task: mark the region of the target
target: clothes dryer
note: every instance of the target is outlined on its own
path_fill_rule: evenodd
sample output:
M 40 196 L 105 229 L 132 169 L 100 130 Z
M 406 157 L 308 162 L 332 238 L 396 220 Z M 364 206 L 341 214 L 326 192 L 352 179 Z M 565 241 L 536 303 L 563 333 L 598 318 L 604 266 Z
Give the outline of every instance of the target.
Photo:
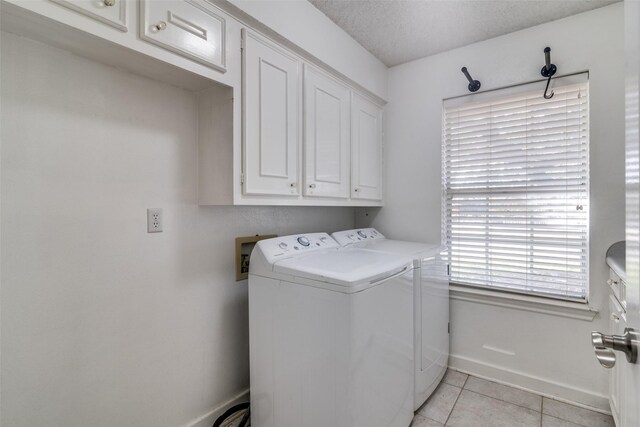
M 418 409 L 427 399 L 439 384 L 447 369 L 449 352 L 449 267 L 447 262 L 445 246 L 387 239 L 383 234 L 373 228 L 363 228 L 332 233 L 332 237 L 345 249 L 356 249 L 403 256 L 414 263 L 414 339 L 415 385 L 414 410 Z

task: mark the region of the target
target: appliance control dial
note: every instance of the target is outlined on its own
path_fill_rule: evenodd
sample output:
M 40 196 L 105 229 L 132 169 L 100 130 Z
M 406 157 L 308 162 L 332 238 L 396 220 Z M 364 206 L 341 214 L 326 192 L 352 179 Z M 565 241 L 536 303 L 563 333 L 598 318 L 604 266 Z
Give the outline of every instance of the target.
M 287 243 L 283 242 L 282 241 L 279 245 L 280 248 L 283 249 L 287 249 L 288 247 Z
M 361 230 L 360 230 L 356 233 L 363 238 L 367 238 L 367 236 L 365 232 Z
M 298 243 L 305 247 L 307 247 L 311 244 L 310 243 L 307 237 L 302 236 L 304 237 L 298 237 L 297 239 Z

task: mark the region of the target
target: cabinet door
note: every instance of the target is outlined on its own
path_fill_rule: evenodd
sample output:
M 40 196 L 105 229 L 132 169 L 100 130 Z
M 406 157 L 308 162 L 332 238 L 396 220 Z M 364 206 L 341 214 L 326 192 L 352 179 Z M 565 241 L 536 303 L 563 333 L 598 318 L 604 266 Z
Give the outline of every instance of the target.
M 350 137 L 349 133 L 350 123 L 349 98 L 350 90 L 333 79 L 310 67 L 305 64 L 304 75 L 304 123 L 305 127 L 304 150 L 305 181 L 304 190 L 304 196 L 348 198 L 350 193 Z
M 140 4 L 140 37 L 147 41 L 221 71 L 225 71 L 225 20 L 220 12 L 216 13 L 213 9 L 201 0 L 176 0 L 164 1 L 142 0 Z
M 53 2 L 68 8 L 97 21 L 111 26 L 125 32 L 127 31 L 126 8 L 126 4 L 125 0 L 50 0 Z
M 244 86 L 244 116 L 243 120 L 244 132 L 244 194 L 253 195 L 298 195 L 299 115 L 299 62 L 297 58 L 256 35 L 248 31 L 244 31 L 244 68 L 243 72 Z
M 380 107 L 354 93 L 352 103 L 352 188 L 351 197 L 358 199 L 382 200 L 382 112 Z

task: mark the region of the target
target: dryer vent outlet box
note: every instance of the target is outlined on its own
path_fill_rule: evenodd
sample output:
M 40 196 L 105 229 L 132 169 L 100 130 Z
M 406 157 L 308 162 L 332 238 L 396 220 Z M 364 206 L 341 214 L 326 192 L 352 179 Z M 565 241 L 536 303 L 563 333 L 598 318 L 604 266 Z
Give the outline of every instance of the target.
M 260 235 L 241 237 L 236 237 L 236 281 L 244 280 L 248 278 L 250 259 L 251 253 L 256 243 L 261 240 L 277 237 L 274 233 L 269 235 Z

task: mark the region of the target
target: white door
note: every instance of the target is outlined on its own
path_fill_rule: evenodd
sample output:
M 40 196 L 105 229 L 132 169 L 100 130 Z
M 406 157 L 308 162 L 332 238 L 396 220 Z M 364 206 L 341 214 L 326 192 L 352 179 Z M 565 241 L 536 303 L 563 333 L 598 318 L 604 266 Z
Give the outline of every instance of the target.
M 618 426 L 622 425 L 620 418 L 620 398 L 622 390 L 624 386 L 624 378 L 622 374 L 624 367 L 622 363 L 617 363 L 609 372 L 609 400 L 612 414 Z M 609 300 L 609 310 L 610 314 L 609 325 L 609 333 L 613 335 L 622 335 L 626 326 L 626 315 L 622 307 L 614 295 L 610 295 Z
M 625 25 L 626 87 L 626 232 L 627 308 L 627 326 L 640 333 L 640 243 L 639 239 L 640 225 L 640 179 L 639 166 L 640 162 L 639 117 L 640 77 L 640 2 L 626 0 L 625 5 Z M 621 367 L 624 380 L 624 392 L 620 399 L 621 418 L 623 422 L 622 427 L 633 427 L 640 426 L 640 363 L 632 364 L 627 362 L 621 353 L 616 352 L 618 363 L 622 363 Z
M 350 122 L 349 100 L 350 93 L 349 89 L 332 78 L 305 64 L 304 73 L 304 124 L 305 128 L 304 157 L 305 173 L 304 196 L 348 198 L 350 193 L 350 166 L 349 162 L 350 154 Z
M 625 99 L 626 141 L 625 152 L 626 210 L 625 214 L 626 220 L 626 327 L 623 335 L 603 335 L 594 331 L 592 338 L 598 359 L 605 366 L 609 367 L 615 358 L 615 367 L 618 371 L 617 381 L 613 385 L 618 387 L 619 394 L 613 405 L 613 411 L 619 411 L 619 427 L 640 427 L 640 358 L 638 354 L 640 350 L 640 117 L 639 113 L 640 101 L 640 2 L 635 0 L 626 0 L 625 5 L 625 30 L 626 88 Z
M 351 197 L 357 199 L 382 200 L 382 112 L 380 107 L 355 93 L 352 99 L 352 118 L 351 122 L 352 130 L 352 180 Z
M 299 62 L 297 58 L 273 44 L 249 31 L 243 30 L 244 46 L 243 54 L 244 114 L 243 120 L 244 134 L 244 194 L 253 195 L 299 195 L 298 176 L 299 119 L 298 115 L 299 93 Z

